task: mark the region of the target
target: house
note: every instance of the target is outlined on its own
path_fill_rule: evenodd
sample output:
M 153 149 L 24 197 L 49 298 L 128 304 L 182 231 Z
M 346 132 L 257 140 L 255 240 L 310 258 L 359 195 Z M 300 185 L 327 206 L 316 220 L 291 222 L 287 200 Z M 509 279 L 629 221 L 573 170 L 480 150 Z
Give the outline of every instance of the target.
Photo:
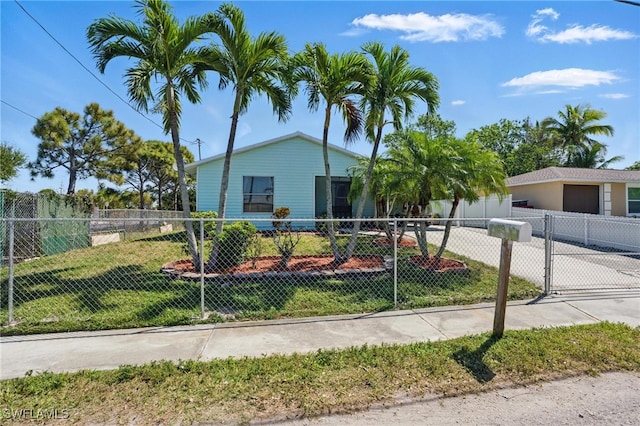
M 290 218 L 317 218 L 327 213 L 326 204 L 325 173 L 322 149 L 322 141 L 301 132 L 297 132 L 234 150 L 231 162 L 227 200 L 226 219 L 269 219 L 276 208 L 283 206 L 290 208 Z M 186 165 L 184 170 L 196 178 L 196 211 L 218 211 L 221 176 L 224 162 L 224 153 Z M 332 176 L 333 216 L 337 218 L 353 217 L 356 208 L 350 204 L 347 199 L 351 183 L 348 168 L 357 164 L 361 156 L 338 146 L 329 144 L 329 158 Z M 365 206 L 364 217 L 371 217 L 373 213 L 373 203 L 369 202 Z M 271 226 L 270 221 L 253 221 L 260 228 Z
M 550 167 L 509 178 L 507 184 L 512 196 L 514 206 L 524 206 L 542 209 L 571 212 L 598 214 L 609 216 L 640 216 L 640 171 Z

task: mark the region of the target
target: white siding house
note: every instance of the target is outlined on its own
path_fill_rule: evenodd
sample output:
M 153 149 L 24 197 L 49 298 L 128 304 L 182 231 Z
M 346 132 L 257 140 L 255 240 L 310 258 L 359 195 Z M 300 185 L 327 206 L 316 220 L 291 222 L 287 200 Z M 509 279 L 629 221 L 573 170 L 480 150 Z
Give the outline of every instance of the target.
M 229 219 L 241 219 L 270 218 L 275 209 L 282 206 L 290 209 L 292 218 L 315 218 L 326 213 L 325 191 L 324 178 L 325 174 L 321 140 L 299 132 L 291 134 L 234 150 L 231 162 L 227 200 L 227 209 L 225 217 Z M 186 165 L 186 172 L 196 177 L 196 201 L 197 211 L 217 211 L 224 154 L 220 154 Z M 329 151 L 333 190 L 334 217 L 352 217 L 356 207 L 348 204 L 346 198 L 350 182 L 348 168 L 358 163 L 359 155 L 335 145 L 329 144 Z M 366 203 L 364 217 L 373 216 L 373 203 Z M 270 226 L 270 222 L 255 222 L 258 227 Z

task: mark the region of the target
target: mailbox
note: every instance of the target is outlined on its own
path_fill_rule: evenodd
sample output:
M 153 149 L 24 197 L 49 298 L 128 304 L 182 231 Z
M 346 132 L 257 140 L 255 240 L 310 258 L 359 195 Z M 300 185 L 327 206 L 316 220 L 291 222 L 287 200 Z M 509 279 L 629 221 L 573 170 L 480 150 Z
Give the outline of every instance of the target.
M 532 233 L 532 228 L 530 223 L 503 219 L 490 219 L 488 226 L 488 235 L 511 241 L 520 242 L 527 242 L 531 241 Z
M 531 241 L 532 233 L 532 228 L 529 222 L 522 222 L 503 219 L 490 219 L 488 226 L 488 235 L 491 236 L 501 238 L 501 251 L 495 314 L 494 321 L 493 335 L 499 338 L 503 336 L 507 300 L 512 248 L 513 242 L 527 242 Z

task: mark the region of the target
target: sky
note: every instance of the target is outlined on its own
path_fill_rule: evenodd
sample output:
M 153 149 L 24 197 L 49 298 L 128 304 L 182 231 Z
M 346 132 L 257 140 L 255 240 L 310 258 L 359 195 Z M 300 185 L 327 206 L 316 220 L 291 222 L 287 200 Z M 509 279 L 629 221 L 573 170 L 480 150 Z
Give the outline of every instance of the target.
M 535 121 L 556 115 L 568 105 L 587 105 L 608 114 L 602 122 L 614 127 L 614 136 L 596 138 L 608 146 L 608 157 L 620 155 L 626 158 L 613 166 L 622 169 L 640 159 L 640 7 L 611 0 L 591 1 L 235 1 L 245 14 L 247 27 L 252 34 L 275 31 L 284 35 L 293 54 L 309 42 L 324 42 L 331 54 L 359 49 L 367 41 L 379 41 L 389 48 L 397 44 L 409 52 L 411 65 L 429 70 L 439 80 L 440 114 L 443 119 L 455 121 L 459 138 L 474 129 L 506 119 L 519 121 L 528 117 Z M 132 1 L 0 1 L 0 94 L 0 140 L 21 150 L 31 162 L 36 159 L 39 140 L 30 133 L 37 118 L 57 107 L 80 113 L 92 101 L 113 112 L 115 117 L 146 140 L 171 140 L 161 129 L 162 116 L 155 114 L 141 115 L 128 105 L 124 74 L 134 62 L 126 58 L 114 59 L 100 75 L 86 40 L 86 28 L 97 19 L 114 15 L 138 21 Z M 184 101 L 180 137 L 197 159 L 224 153 L 229 132 L 232 101 L 231 89 L 219 90 L 216 74 L 208 74 L 209 86 L 196 106 Z M 257 97 L 240 119 L 235 148 L 239 148 L 299 131 L 321 139 L 323 122 L 321 113 L 309 111 L 303 91 L 294 101 L 292 117 L 285 123 L 278 122 L 267 100 Z M 19 176 L 5 185 L 13 190 L 34 192 L 47 188 L 65 192 L 69 175 L 61 168 L 52 179 L 31 179 L 27 169 L 21 169 Z M 171 1 L 175 15 L 183 22 L 187 17 L 214 11 L 222 3 L 214 1 Z M 342 146 L 344 127 L 339 115 L 332 120 L 330 143 Z M 346 148 L 368 157 L 372 147 L 364 138 Z M 99 182 L 93 178 L 77 182 L 76 189 L 96 189 Z M 426 113 L 426 104 L 417 103 L 416 114 Z

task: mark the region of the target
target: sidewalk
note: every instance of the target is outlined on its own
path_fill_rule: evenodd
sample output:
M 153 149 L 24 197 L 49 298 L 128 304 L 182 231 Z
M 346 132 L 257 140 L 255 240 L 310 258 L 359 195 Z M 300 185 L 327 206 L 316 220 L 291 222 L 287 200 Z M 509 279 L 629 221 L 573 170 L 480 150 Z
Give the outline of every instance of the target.
M 231 357 L 257 357 L 276 353 L 311 352 L 321 349 L 344 348 L 352 346 L 388 344 L 406 344 L 411 342 L 444 340 L 492 330 L 495 304 L 491 303 L 356 315 L 174 327 L 49 334 L 25 336 L 0 337 L 0 379 L 22 377 L 29 371 L 70 372 L 87 369 L 103 370 L 116 368 L 126 364 L 142 364 L 157 360 L 206 360 Z M 505 330 L 587 324 L 603 321 L 622 322 L 634 327 L 640 327 L 640 291 L 551 296 L 537 300 L 510 302 L 507 307 Z

